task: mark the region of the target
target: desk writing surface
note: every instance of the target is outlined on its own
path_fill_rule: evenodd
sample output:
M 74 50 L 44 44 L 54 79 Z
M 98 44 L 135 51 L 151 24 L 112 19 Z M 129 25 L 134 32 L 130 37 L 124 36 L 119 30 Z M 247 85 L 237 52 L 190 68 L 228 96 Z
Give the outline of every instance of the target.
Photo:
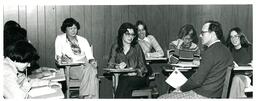
M 61 63 L 57 62 L 57 65 L 60 66 L 78 66 L 84 64 L 83 62 L 78 62 L 66 63 Z
M 253 70 L 252 66 L 238 66 L 240 67 L 235 67 L 234 70 Z
M 167 60 L 167 58 L 165 57 L 161 57 L 157 58 L 149 57 L 151 58 L 146 58 L 147 61 L 158 60 Z
M 110 72 L 121 72 L 119 73 L 124 72 L 135 72 L 137 70 L 128 68 L 123 69 L 119 69 L 109 68 L 104 68 L 103 70 Z
M 44 87 L 46 88 L 40 88 L 42 89 L 38 88 L 34 88 L 31 89 L 35 91 L 30 93 L 34 93 L 38 92 L 42 94 L 33 94 L 35 95 L 31 94 L 34 95 L 30 97 L 33 99 L 60 99 L 64 98 L 64 95 L 61 89 L 61 87 L 56 87 L 52 88 L 48 87 L 50 88 Z M 52 90 L 49 90 L 49 92 L 44 91 L 43 89 L 47 90 L 50 89 Z M 37 89 L 39 90 L 37 91 L 36 89 Z
M 194 63 L 192 62 L 182 62 L 175 64 L 170 64 L 173 66 L 182 67 L 186 67 L 184 68 L 189 67 L 187 68 L 194 67 L 199 67 L 199 65 L 192 64 Z
M 174 70 L 174 68 L 164 66 L 162 67 L 165 72 L 173 72 Z M 193 69 L 188 67 L 187 68 L 181 67 L 175 67 L 175 69 L 178 69 L 180 71 L 187 71 Z
M 55 75 L 50 77 L 45 77 L 41 79 L 47 80 L 56 81 L 65 81 L 65 77 L 64 70 L 63 68 L 58 69 L 60 70 L 56 70 L 56 74 Z

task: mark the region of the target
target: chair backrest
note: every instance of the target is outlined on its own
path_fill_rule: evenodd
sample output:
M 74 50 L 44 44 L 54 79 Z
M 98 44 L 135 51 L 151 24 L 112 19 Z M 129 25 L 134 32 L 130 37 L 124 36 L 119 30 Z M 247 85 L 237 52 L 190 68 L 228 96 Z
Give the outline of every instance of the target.
M 233 66 L 229 66 L 227 69 L 224 83 L 222 94 L 221 98 L 228 98 L 229 89 L 231 84 L 230 82 L 231 80 L 231 74 L 234 67 Z

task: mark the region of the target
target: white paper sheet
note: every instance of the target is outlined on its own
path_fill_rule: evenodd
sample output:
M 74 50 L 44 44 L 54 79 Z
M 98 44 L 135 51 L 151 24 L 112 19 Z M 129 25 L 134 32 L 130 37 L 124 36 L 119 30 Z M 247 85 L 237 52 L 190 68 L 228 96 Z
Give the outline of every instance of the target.
M 51 94 L 56 92 L 56 90 L 46 86 L 47 87 L 34 88 L 29 91 L 29 95 L 32 97 L 41 96 L 42 95 Z
M 167 83 L 171 86 L 175 88 L 182 86 L 187 80 L 187 78 L 177 69 L 175 69 L 172 73 L 166 80 Z

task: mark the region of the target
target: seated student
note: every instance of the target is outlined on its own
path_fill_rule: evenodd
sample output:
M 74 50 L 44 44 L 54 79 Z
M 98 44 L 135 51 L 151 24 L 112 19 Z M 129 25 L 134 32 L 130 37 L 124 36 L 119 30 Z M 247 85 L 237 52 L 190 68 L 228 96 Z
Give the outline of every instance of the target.
M 22 28 L 17 22 L 10 20 L 11 21 L 7 21 L 4 26 L 4 57 L 6 53 L 5 53 L 8 46 L 9 46 L 20 40 L 24 40 L 29 42 L 30 44 L 30 42 L 27 38 L 27 33 L 26 29 Z M 46 75 L 49 75 L 49 73 L 45 72 L 39 73 L 35 73 L 36 71 L 41 70 L 41 69 L 38 63 L 36 62 L 38 61 L 32 61 L 31 64 L 31 68 L 29 68 L 28 67 L 27 72 L 29 76 L 29 77 L 36 78 L 40 78 Z
M 21 99 L 28 98 L 27 92 L 28 93 L 31 87 L 31 84 L 29 83 L 27 78 L 25 74 L 21 72 L 23 72 L 27 67 L 30 67 L 30 63 L 39 59 L 39 57 L 37 53 L 36 54 L 36 49 L 29 43 L 26 41 L 19 41 L 14 44 L 13 44 L 6 49 L 6 53 L 5 55 L 3 68 L 4 72 L 3 82 L 4 88 L 3 94 L 4 98 L 8 99 L 13 98 L 23 98 Z
M 147 29 L 147 27 L 145 23 L 141 21 L 137 21 L 136 24 L 136 26 L 138 30 L 138 41 L 147 59 L 147 57 L 163 57 L 164 55 L 164 53 L 161 47 L 153 35 L 150 35 Z
M 120 27 L 118 31 L 117 43 L 116 43 L 112 46 L 109 60 L 108 64 L 108 68 L 121 68 L 119 69 L 127 68 L 131 68 L 136 70 L 136 72 L 134 73 L 122 74 L 119 76 L 119 80 L 115 95 L 116 98 L 131 98 L 132 96 L 132 90 L 138 89 L 144 87 L 148 85 L 148 77 L 146 77 L 147 70 L 146 65 L 145 57 L 141 48 L 139 44 L 137 44 L 137 40 L 138 36 L 137 35 L 135 26 L 130 23 L 123 23 Z
M 173 93 L 163 95 L 158 98 L 172 98 L 176 99 L 183 98 L 187 99 L 200 98 L 220 98 L 222 94 L 225 77 L 228 66 L 234 65 L 233 64 L 233 60 L 232 55 L 228 49 L 224 44 L 222 44 L 220 40 L 223 39 L 223 34 L 222 30 L 221 25 L 219 22 L 213 21 L 208 21 L 203 25 L 202 30 L 200 36 L 202 40 L 202 44 L 208 46 L 208 48 L 202 54 L 202 58 L 200 62 L 200 65 L 196 72 L 182 85 L 180 87 L 176 88 L 176 91 L 171 92 Z
M 252 59 L 252 46 L 250 42 L 248 41 L 246 37 L 243 33 L 239 27 L 234 27 L 236 28 L 232 28 L 229 32 L 229 35 L 226 41 L 227 45 L 231 52 L 235 62 L 239 65 L 244 65 L 250 63 L 251 63 Z M 250 84 L 249 82 L 251 81 L 248 76 L 252 77 L 251 71 L 250 73 L 246 72 L 248 74 L 239 74 L 234 76 L 233 78 L 229 97 L 232 98 L 237 98 L 246 97 L 245 92 L 244 93 L 245 88 L 249 86 Z
M 61 60 L 61 62 L 67 62 L 65 63 L 76 62 L 82 62 L 85 64 L 78 66 L 73 66 L 70 70 L 70 75 L 71 79 L 79 79 L 82 81 L 81 82 L 79 90 L 79 97 L 82 98 L 98 98 L 99 96 L 99 86 L 97 76 L 97 65 L 96 61 L 93 56 L 91 48 L 87 40 L 83 37 L 78 35 L 78 31 L 80 28 L 80 24 L 75 19 L 71 18 L 68 18 L 63 21 L 61 28 L 61 32 L 62 30 L 63 34 L 57 36 L 55 42 L 55 59 L 57 60 Z
M 179 52 L 183 51 L 191 52 L 193 53 L 187 55 L 194 55 L 192 56 L 184 56 L 187 57 L 193 57 L 191 58 L 194 59 L 198 59 L 199 57 L 199 49 L 197 45 L 198 41 L 197 33 L 196 32 L 193 26 L 189 24 L 185 24 L 187 25 L 182 26 L 179 32 L 178 37 L 179 39 L 176 40 L 171 42 L 169 45 L 169 50 L 170 50 L 168 58 L 170 55 L 170 61 L 168 62 L 173 63 L 177 63 L 182 56 L 179 56 L 182 54 Z M 194 57 L 195 55 L 195 58 L 192 58 Z M 198 62 L 197 64 L 199 64 Z M 196 57 L 197 55 L 197 58 Z

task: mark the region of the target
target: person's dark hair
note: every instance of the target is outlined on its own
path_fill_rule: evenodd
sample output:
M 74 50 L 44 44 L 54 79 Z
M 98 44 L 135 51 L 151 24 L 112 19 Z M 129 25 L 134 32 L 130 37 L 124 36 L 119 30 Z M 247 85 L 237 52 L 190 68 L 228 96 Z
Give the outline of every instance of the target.
M 137 43 L 138 37 L 136 27 L 132 24 L 128 22 L 124 23 L 120 26 L 120 27 L 118 31 L 117 42 L 118 46 L 116 50 L 116 52 L 122 52 L 123 50 L 123 43 L 122 38 L 123 40 L 124 33 L 128 32 L 127 28 L 128 29 L 133 29 L 134 31 L 135 36 L 132 42 L 131 43 L 131 47 L 134 47 Z
M 148 29 L 147 30 L 147 26 L 143 21 L 139 20 L 136 22 L 136 26 L 138 30 L 138 26 L 141 25 L 143 26 L 145 31 L 146 31 L 146 38 L 149 34 Z
M 185 36 L 189 35 L 189 33 L 192 29 L 193 32 L 192 35 L 190 35 L 191 38 L 193 43 L 198 44 L 198 39 L 196 31 L 193 26 L 194 25 L 189 24 L 185 24 L 185 25 L 181 27 L 178 34 L 178 38 L 181 39 Z
M 4 31 L 9 30 L 7 29 L 17 28 L 21 28 L 21 26 L 16 22 L 12 20 L 7 21 L 4 25 Z
M 210 20 L 208 21 L 206 21 L 206 23 L 210 23 L 208 30 L 208 31 L 212 32 L 210 31 L 214 31 L 215 32 L 218 39 L 224 44 L 225 44 L 225 40 L 223 34 L 222 26 L 219 22 Z
M 19 40 L 21 41 L 18 41 L 14 44 L 8 47 L 6 51 L 5 56 L 10 58 L 12 60 L 17 62 L 21 62 L 23 63 L 27 62 L 31 63 L 32 61 L 36 61 L 40 58 L 38 54 L 37 53 L 36 49 L 27 41 Z
M 241 46 L 243 47 L 247 47 L 251 46 L 251 43 L 250 43 L 245 35 L 239 27 L 235 27 L 231 29 L 230 28 L 229 32 L 226 42 L 227 47 L 231 48 L 230 49 L 234 48 L 234 45 L 232 44 L 230 35 L 232 31 L 233 31 L 237 32 L 240 38 Z
M 61 27 L 61 30 L 64 34 L 66 31 L 67 26 L 68 27 L 73 27 L 71 26 L 75 25 L 79 31 L 80 27 L 79 21 L 78 23 L 75 19 L 71 18 L 68 18 L 64 20 Z
M 9 46 L 20 40 L 24 40 L 27 41 L 27 32 L 24 28 L 20 28 L 16 27 L 18 28 L 12 28 L 10 31 L 9 29 L 4 31 L 4 49 L 5 49 Z

